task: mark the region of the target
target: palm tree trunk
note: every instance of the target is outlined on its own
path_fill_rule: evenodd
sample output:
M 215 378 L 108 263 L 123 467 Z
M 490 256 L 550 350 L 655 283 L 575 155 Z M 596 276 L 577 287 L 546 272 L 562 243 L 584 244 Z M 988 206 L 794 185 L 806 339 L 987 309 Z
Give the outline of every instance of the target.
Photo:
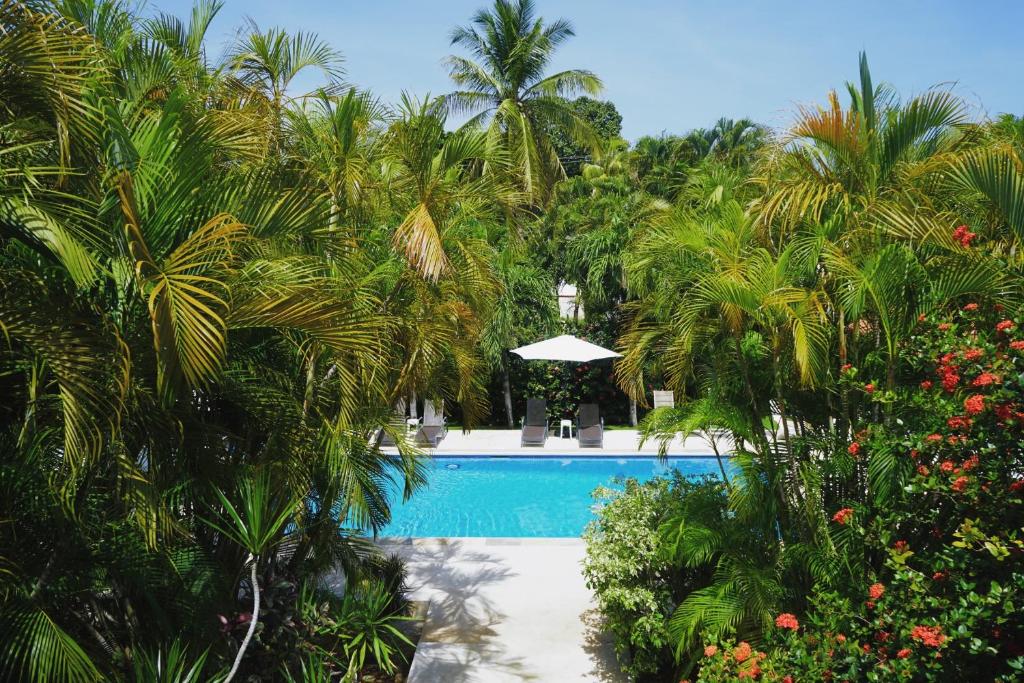
M 417 403 L 417 395 L 415 390 L 411 390 L 409 397 L 410 401 L 409 410 L 409 417 L 413 419 L 418 418 Z
M 636 427 L 638 423 L 637 410 L 637 403 L 635 399 L 631 398 L 629 400 L 629 414 L 630 426 Z
M 257 556 L 249 555 L 252 563 L 251 578 L 251 582 L 253 589 L 253 608 L 252 617 L 246 635 L 243 640 L 240 647 L 228 676 L 224 679 L 224 683 L 229 683 L 236 674 L 246 650 L 254 633 L 257 623 L 260 605 L 260 591 L 257 579 L 257 570 L 258 560 Z
M 508 428 L 514 428 L 514 420 L 510 382 L 509 370 L 508 370 L 507 361 L 502 363 L 502 373 L 503 385 L 504 401 L 507 419 Z

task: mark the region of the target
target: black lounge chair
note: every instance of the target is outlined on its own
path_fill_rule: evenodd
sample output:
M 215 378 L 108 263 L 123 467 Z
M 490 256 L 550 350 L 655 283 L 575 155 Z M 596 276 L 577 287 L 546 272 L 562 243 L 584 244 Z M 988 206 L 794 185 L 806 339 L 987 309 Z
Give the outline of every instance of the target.
M 527 414 L 522 426 L 521 439 L 521 446 L 543 446 L 548 435 L 548 424 L 546 412 L 546 402 L 542 399 L 527 399 Z
M 577 434 L 580 447 L 603 447 L 603 418 L 600 417 L 599 408 L 596 404 L 581 404 L 578 411 L 577 422 Z
M 435 448 L 445 436 L 447 432 L 446 423 L 444 416 L 444 403 L 443 399 L 436 402 L 429 400 L 425 401 L 422 424 L 417 433 L 417 443 Z

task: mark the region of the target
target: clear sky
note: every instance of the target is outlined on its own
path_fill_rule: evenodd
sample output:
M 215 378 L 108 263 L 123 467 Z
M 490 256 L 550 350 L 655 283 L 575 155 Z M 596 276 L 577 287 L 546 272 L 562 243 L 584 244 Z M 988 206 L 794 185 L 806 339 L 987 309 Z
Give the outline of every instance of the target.
M 547 18 L 566 17 L 573 22 L 577 34 L 560 49 L 553 68 L 589 68 L 606 83 L 602 97 L 613 101 L 623 116 L 624 136 L 634 141 L 638 136 L 710 126 L 720 116 L 751 118 L 778 127 L 786 126 L 798 104 L 824 102 L 827 91 L 857 77 L 857 52 L 867 50 L 874 78 L 894 84 L 903 96 L 946 82 L 971 103 L 977 117 L 1008 112 L 1024 115 L 1024 0 L 862 0 L 853 3 L 831 0 L 537 0 L 538 13 Z M 228 0 L 209 33 L 211 59 L 220 57 L 234 30 L 249 16 L 261 26 L 316 32 L 344 54 L 347 80 L 393 103 L 404 89 L 418 95 L 445 93 L 452 88 L 442 61 L 451 51 L 448 37 L 452 26 L 465 23 L 486 0 Z M 145 13 L 162 11 L 186 17 L 192 0 L 149 0 Z M 314 85 L 313 76 L 298 85 Z

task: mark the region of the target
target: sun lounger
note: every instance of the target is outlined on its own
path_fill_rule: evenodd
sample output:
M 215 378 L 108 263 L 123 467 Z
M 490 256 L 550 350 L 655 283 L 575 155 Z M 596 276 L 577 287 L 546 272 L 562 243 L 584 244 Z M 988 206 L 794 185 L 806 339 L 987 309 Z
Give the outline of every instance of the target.
M 548 435 L 548 422 L 546 412 L 546 402 L 542 399 L 527 399 L 527 414 L 522 426 L 521 441 L 521 446 L 543 446 Z
M 393 407 L 393 412 L 389 421 L 390 431 L 383 429 L 380 430 L 379 441 L 379 445 L 383 447 L 396 447 L 397 445 L 392 433 L 404 434 L 408 428 L 407 417 L 407 405 L 405 399 L 398 399 Z
M 663 407 L 674 408 L 674 392 L 670 390 L 653 390 L 653 397 L 654 401 L 653 406 L 655 409 Z
M 447 430 L 444 414 L 444 400 L 435 401 L 425 400 L 422 424 L 417 433 L 417 442 L 422 445 L 427 445 L 431 447 L 436 447 L 446 434 Z
M 603 447 L 603 420 L 600 416 L 599 409 L 596 404 L 580 404 L 577 419 L 577 434 L 580 447 Z

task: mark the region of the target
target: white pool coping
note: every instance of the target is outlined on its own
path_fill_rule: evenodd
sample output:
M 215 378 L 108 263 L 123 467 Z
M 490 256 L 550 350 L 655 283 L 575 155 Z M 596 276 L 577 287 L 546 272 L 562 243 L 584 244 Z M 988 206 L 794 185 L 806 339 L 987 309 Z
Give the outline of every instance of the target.
M 576 438 L 549 437 L 543 446 L 522 446 L 520 442 L 520 431 L 508 429 L 480 429 L 464 432 L 457 428 L 451 428 L 438 446 L 427 451 L 437 456 L 480 455 L 501 455 L 525 457 L 605 456 L 610 457 L 649 456 L 653 457 L 659 455 L 659 444 L 652 440 L 641 445 L 640 431 L 618 429 L 605 431 L 603 448 L 580 447 Z M 697 456 L 702 457 L 714 456 L 714 448 L 704 435 L 695 434 L 685 438 L 678 436 L 669 444 L 666 454 L 670 457 Z M 731 450 L 732 444 L 726 439 L 719 439 L 718 450 L 724 454 Z

